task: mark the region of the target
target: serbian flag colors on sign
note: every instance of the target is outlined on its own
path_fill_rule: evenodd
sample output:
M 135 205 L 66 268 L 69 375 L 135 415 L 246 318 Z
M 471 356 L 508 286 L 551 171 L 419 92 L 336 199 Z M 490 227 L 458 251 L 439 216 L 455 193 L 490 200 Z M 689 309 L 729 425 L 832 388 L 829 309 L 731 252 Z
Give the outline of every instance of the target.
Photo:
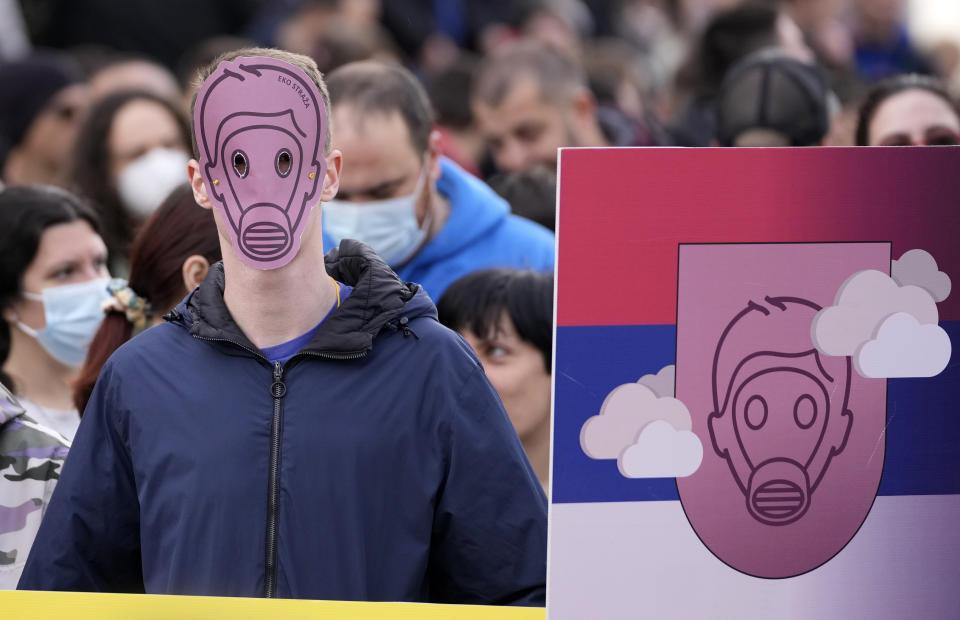
M 554 430 L 548 611 L 550 618 L 687 618 L 960 617 L 960 415 L 960 293 L 950 292 L 960 274 L 960 148 L 692 149 L 563 149 L 560 156 Z

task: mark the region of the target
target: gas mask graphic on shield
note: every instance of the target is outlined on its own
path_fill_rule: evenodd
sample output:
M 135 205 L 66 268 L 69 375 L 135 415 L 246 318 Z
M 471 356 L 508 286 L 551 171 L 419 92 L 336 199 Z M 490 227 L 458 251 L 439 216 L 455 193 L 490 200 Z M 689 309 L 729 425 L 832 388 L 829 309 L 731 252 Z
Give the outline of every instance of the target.
M 822 356 L 813 346 L 810 335 L 811 321 L 821 307 L 811 301 L 794 297 L 767 298 L 761 303 L 751 302 L 731 320 L 720 337 L 713 360 L 713 410 L 708 421 L 711 439 L 715 452 L 725 460 L 745 499 L 748 512 L 756 521 L 773 526 L 787 525 L 802 518 L 813 500 L 813 496 L 832 459 L 843 451 L 851 430 L 854 414 L 847 409 L 850 389 L 851 358 Z
M 310 210 L 316 203 L 326 171 L 323 148 L 327 130 L 324 101 L 315 83 L 300 69 L 286 62 L 270 58 L 241 57 L 221 64 L 204 82 L 197 95 L 194 111 L 194 129 L 199 150 L 201 169 L 207 190 L 227 229 L 236 255 L 247 265 L 260 269 L 274 269 L 287 264 L 297 255 Z

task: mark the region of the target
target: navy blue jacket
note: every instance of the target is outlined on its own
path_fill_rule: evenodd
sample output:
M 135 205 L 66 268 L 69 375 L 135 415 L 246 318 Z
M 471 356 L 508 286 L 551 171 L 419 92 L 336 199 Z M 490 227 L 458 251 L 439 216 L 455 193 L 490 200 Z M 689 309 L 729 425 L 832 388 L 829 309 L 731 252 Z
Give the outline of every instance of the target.
M 148 330 L 116 351 L 101 373 L 21 579 L 20 589 L 134 592 L 327 599 L 543 605 L 545 588 L 546 500 L 506 414 L 477 361 L 462 340 L 437 322 L 433 304 L 417 285 L 404 284 L 365 245 L 347 241 L 327 256 L 327 272 L 355 290 L 324 323 L 308 346 L 283 365 L 271 365 L 238 329 L 223 302 L 223 267 L 217 264 L 203 284 L 168 317 L 168 323 Z

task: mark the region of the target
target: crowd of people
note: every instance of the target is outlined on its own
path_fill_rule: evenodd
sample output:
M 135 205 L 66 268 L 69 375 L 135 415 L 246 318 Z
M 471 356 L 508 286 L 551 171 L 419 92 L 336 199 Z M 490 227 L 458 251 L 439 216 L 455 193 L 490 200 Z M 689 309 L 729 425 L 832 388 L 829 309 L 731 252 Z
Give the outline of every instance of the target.
M 658 146 L 717 147 L 954 145 L 960 143 L 960 39 L 922 37 L 906 18 L 915 13 L 908 0 L 284 0 L 53 3 L 0 1 L 0 472 L 0 588 L 72 589 L 543 605 L 549 458 L 557 149 L 567 147 Z M 260 140 L 222 154 L 208 148 L 198 91 L 222 77 L 225 65 L 250 57 L 288 65 L 323 112 L 313 130 L 291 115 L 297 133 L 321 136 L 309 177 L 290 182 L 308 198 L 306 227 L 287 230 L 269 220 L 239 229 L 223 196 L 241 179 L 273 193 L 237 208 L 243 219 L 268 211 L 287 176 L 311 156 L 302 139 L 261 167 Z M 260 98 L 255 79 L 239 75 L 236 97 L 218 105 L 246 115 Z M 255 263 L 282 245 L 298 250 L 264 271 Z M 265 186 L 265 167 L 282 180 Z

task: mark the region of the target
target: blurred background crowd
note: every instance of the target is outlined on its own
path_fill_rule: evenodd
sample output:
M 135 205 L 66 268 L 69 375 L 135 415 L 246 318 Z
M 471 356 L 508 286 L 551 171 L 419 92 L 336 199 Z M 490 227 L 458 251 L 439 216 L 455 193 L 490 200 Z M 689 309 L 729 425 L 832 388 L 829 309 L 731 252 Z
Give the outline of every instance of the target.
M 307 0 L 112 1 L 0 0 L 0 170 L 7 185 L 37 182 L 58 184 L 90 198 L 104 215 L 105 236 L 112 254 L 126 254 L 130 227 L 156 207 L 170 185 L 137 183 L 138 175 L 156 179 L 160 171 L 182 168 L 172 153 L 189 151 L 190 140 L 183 113 L 189 108 L 194 71 L 224 51 L 250 45 L 275 46 L 313 57 L 325 74 L 348 62 L 371 59 L 402 64 L 417 76 L 429 93 L 445 154 L 508 198 L 517 212 L 552 228 L 552 170 L 557 146 L 697 146 L 770 143 L 771 136 L 737 137 L 743 129 L 780 127 L 780 138 L 790 144 L 854 145 L 857 111 L 876 82 L 901 74 L 933 75 L 945 91 L 955 95 L 960 87 L 960 3 L 950 0 Z M 167 149 L 146 163 L 139 157 L 158 145 Z M 141 105 L 126 106 L 133 96 L 120 94 L 134 89 Z M 817 118 L 802 113 L 818 107 L 825 111 Z M 750 56 L 754 67 L 742 66 Z
M 450 179 L 467 188 L 479 215 L 498 193 L 515 214 L 542 226 L 515 229 L 501 244 L 470 238 L 468 270 L 409 272 L 439 302 L 441 318 L 473 345 L 505 403 L 538 475 L 546 487 L 549 434 L 552 280 L 517 271 L 488 271 L 453 284 L 466 271 L 500 264 L 494 253 L 529 250 L 515 261 L 542 272 L 551 269 L 556 188 L 556 155 L 558 147 L 675 146 L 946 145 L 960 142 L 960 3 L 956 0 L 230 0 L 0 0 L 0 178 L 7 189 L 0 194 L 0 364 L 0 380 L 12 388 L 33 416 L 71 438 L 102 362 L 122 341 L 159 318 L 200 281 L 220 255 L 216 229 L 183 183 L 191 148 L 190 109 L 196 71 L 227 51 L 249 46 L 277 47 L 310 56 L 330 79 L 335 147 L 345 152 L 341 202 L 388 202 L 411 192 L 445 195 L 450 203 L 435 221 L 413 225 L 411 243 L 422 228 L 431 238 L 463 212 Z M 122 306 L 104 323 L 80 377 L 89 339 L 45 328 L 75 309 L 74 297 L 52 291 L 106 277 L 108 273 L 128 277 L 134 297 L 115 294 Z M 386 123 L 363 136 L 340 110 L 396 112 L 403 125 Z M 403 181 L 356 190 L 350 186 L 395 164 L 404 168 Z M 358 61 L 389 63 L 405 70 L 359 69 L 335 70 Z M 18 191 L 17 186 L 39 185 L 53 188 Z

